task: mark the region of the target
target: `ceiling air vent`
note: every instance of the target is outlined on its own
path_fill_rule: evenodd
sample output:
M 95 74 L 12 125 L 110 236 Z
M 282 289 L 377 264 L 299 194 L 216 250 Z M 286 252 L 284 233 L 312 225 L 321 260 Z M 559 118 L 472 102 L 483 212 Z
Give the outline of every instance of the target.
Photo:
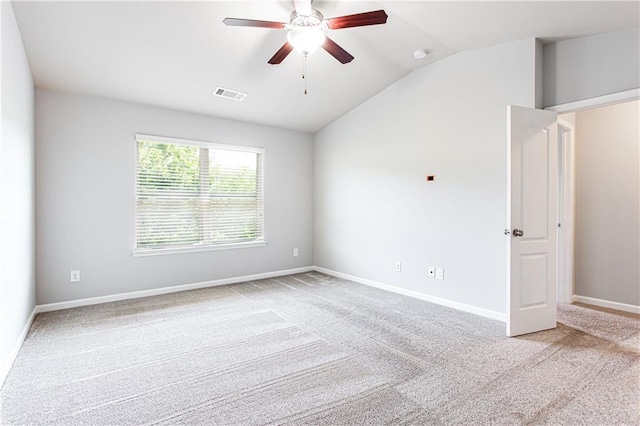
M 218 87 L 214 93 L 212 93 L 216 96 L 217 96 L 238 101 L 242 101 L 249 95 L 247 94 L 242 92 L 236 91 L 229 89 Z

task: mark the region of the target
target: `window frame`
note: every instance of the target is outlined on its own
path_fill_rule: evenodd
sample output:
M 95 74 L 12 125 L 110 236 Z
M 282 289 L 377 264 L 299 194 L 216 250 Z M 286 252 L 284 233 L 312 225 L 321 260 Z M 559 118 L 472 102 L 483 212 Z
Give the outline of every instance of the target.
M 264 181 L 265 169 L 264 160 L 266 148 L 237 145 L 234 145 L 203 141 L 142 134 L 135 134 L 134 140 L 135 145 L 134 199 L 135 204 L 134 225 L 134 248 L 132 251 L 132 257 L 138 257 L 175 254 L 213 251 L 257 247 L 262 247 L 268 245 L 266 238 L 265 222 Z M 261 182 L 262 184 L 260 197 L 262 202 L 262 238 L 249 241 L 196 245 L 198 246 L 178 247 L 152 248 L 138 248 L 138 231 L 137 227 L 138 219 L 138 203 L 137 190 L 138 168 L 138 143 L 142 141 L 147 142 L 153 142 L 163 144 L 170 144 L 192 146 L 203 148 L 255 153 L 262 156 L 261 160 Z

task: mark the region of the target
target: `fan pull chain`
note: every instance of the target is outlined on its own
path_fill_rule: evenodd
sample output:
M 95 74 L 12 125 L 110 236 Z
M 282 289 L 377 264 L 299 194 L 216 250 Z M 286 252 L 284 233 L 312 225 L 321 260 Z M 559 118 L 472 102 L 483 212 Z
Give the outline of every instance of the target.
M 302 77 L 304 81 L 304 93 L 306 96 L 307 92 L 307 80 L 306 76 L 307 70 L 307 55 L 304 55 L 303 60 L 303 70 Z

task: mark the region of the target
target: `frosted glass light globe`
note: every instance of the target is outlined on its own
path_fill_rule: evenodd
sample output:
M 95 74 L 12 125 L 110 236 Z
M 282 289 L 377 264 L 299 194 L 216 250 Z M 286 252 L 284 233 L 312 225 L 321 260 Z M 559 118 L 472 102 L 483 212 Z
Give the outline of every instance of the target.
M 291 44 L 296 51 L 306 56 L 316 51 L 325 41 L 325 34 L 320 28 L 314 27 L 301 27 L 290 30 L 287 37 L 289 43 Z

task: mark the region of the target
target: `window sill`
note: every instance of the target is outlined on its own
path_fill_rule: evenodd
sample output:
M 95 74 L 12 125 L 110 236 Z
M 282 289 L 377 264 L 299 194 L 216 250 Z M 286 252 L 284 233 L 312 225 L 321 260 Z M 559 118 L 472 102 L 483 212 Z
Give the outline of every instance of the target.
M 213 251 L 257 247 L 267 246 L 267 241 L 252 241 L 250 242 L 233 243 L 216 245 L 211 245 L 196 247 L 173 248 L 161 249 L 150 249 L 136 250 L 132 251 L 132 257 L 141 257 L 162 255 L 166 255 L 188 253 Z

